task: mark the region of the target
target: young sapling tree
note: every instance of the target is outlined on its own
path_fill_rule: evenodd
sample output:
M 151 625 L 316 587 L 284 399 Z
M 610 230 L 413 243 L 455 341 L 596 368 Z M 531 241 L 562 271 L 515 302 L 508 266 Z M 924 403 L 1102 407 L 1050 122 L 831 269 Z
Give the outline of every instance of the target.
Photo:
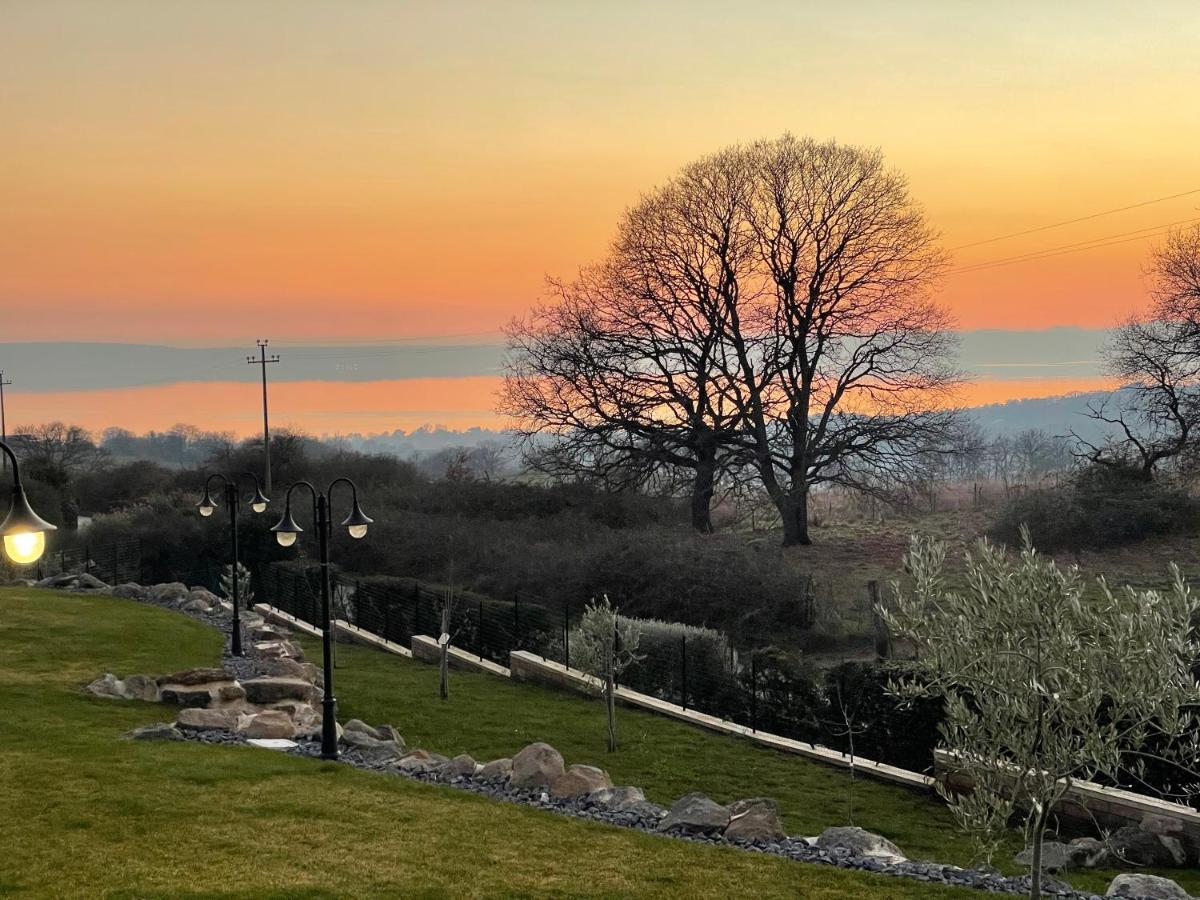
M 1021 816 L 1031 856 L 1031 898 L 1041 897 L 1042 840 L 1053 809 L 1077 780 L 1119 779 L 1122 772 L 1139 775 L 1151 747 L 1172 746 L 1180 764 L 1197 757 L 1197 708 L 1200 692 L 1190 667 L 1200 654 L 1194 627 L 1198 605 L 1176 568 L 1170 590 L 1113 590 L 1100 578 L 1092 592 L 1076 567 L 1061 569 L 1052 560 L 1038 555 L 1023 529 L 1023 549 L 1015 558 L 985 541 L 965 557 L 965 573 L 952 584 L 946 574 L 944 544 L 914 537 L 906 562 L 916 585 L 909 594 L 896 589 L 896 603 L 880 612 L 895 635 L 911 642 L 919 654 L 910 674 L 892 685 L 900 696 L 935 695 L 944 699 L 943 748 L 952 754 L 952 766 L 974 788 L 964 794 L 939 786 L 963 828 L 975 835 L 985 852 L 994 852 L 1013 813 Z
M 640 639 L 640 632 L 635 622 L 627 618 L 622 620 L 617 609 L 612 607 L 606 594 L 601 602 L 593 601 L 587 605 L 572 641 L 572 658 L 581 669 L 601 680 L 607 723 L 607 750 L 613 753 L 617 748 L 615 705 L 616 681 L 620 674 L 642 658 L 637 652 Z

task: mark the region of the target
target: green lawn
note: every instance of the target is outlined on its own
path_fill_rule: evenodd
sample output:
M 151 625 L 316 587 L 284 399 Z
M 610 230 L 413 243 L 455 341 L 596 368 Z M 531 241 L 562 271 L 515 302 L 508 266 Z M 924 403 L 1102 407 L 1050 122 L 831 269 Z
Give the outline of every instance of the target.
M 697 789 L 724 803 L 743 797 L 768 796 L 779 801 L 789 834 L 815 835 L 830 825 L 856 824 L 890 838 L 912 858 L 970 866 L 974 857 L 974 846 L 958 829 L 944 803 L 933 794 L 919 793 L 861 777 L 853 783 L 853 814 L 850 810 L 851 781 L 846 772 L 803 758 L 756 746 L 739 738 L 711 733 L 667 718 L 624 707 L 618 709 L 619 751 L 606 753 L 602 703 L 566 692 L 513 682 L 490 675 L 451 671 L 451 699 L 438 699 L 436 667 L 353 645 L 339 645 L 336 687 L 341 721 L 355 716 L 369 722 L 395 724 L 409 744 L 451 755 L 467 751 L 479 761 L 511 755 L 530 741 L 543 740 L 560 749 L 567 761 L 592 763 L 608 770 L 615 782 L 641 786 L 649 799 L 664 804 Z M 1078 888 L 1103 894 L 1116 871 L 1096 870 L 1071 873 L 1064 878 Z M 1174 879 L 1195 894 L 1200 894 L 1200 872 L 1193 870 L 1145 870 Z M 1015 831 L 1007 851 L 992 862 L 1009 874 L 1022 874 L 1010 857 L 1022 846 Z M 309 657 L 319 660 L 319 641 L 305 641 Z
M 693 845 L 614 828 L 585 824 L 447 789 L 254 749 L 124 742 L 119 736 L 131 727 L 168 717 L 158 705 L 87 698 L 78 688 L 103 671 L 155 673 L 216 662 L 220 643 L 216 633 L 177 614 L 118 600 L 0 589 L 0 895 L 63 897 L 643 897 L 968 898 L 976 894 Z M 716 794 L 773 793 L 785 800 L 792 823 L 819 820 L 782 791 L 791 779 L 810 780 L 809 766 L 783 759 L 765 767 L 736 744 L 723 759 L 738 770 L 716 777 L 713 740 L 671 723 L 623 715 L 628 744 L 616 757 L 601 759 L 594 705 L 495 682 L 455 676 L 455 697 L 445 706 L 435 699 L 430 672 L 362 652 L 342 652 L 345 712 L 396 722 L 412 741 L 445 750 L 469 749 L 481 756 L 512 751 L 532 737 L 550 738 L 572 758 L 602 762 L 621 778 L 642 782 L 658 797 L 682 787 L 704 787 Z M 930 811 L 923 803 L 897 794 L 897 805 Z M 758 770 L 771 779 L 742 792 Z M 875 793 L 863 787 L 863 806 Z M 893 833 L 905 839 L 898 818 Z M 827 793 L 819 804 L 839 801 Z

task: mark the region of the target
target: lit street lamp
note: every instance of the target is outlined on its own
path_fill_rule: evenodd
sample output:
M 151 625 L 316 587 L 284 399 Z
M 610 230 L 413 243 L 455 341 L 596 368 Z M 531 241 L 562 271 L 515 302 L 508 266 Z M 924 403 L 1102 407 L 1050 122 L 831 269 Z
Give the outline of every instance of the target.
M 293 517 L 290 504 L 292 492 L 300 485 L 308 489 L 313 499 L 313 514 L 318 536 L 321 577 L 322 622 L 324 691 L 322 703 L 322 735 L 321 758 L 335 760 L 338 756 L 336 713 L 336 700 L 334 696 L 331 633 L 330 592 L 330 557 L 329 547 L 332 535 L 331 500 L 333 488 L 340 483 L 348 485 L 352 492 L 352 506 L 350 514 L 340 523 L 354 540 L 363 538 L 373 520 L 365 515 L 359 504 L 356 485 L 349 478 L 339 477 L 332 482 L 323 494 L 307 481 L 299 481 L 291 485 L 286 494 L 284 511 L 279 521 L 272 529 L 280 546 L 287 547 L 295 545 L 298 535 L 304 531 Z
M 214 479 L 220 479 L 224 488 L 226 506 L 230 521 L 232 561 L 231 565 L 232 605 L 231 653 L 236 656 L 243 656 L 240 621 L 239 574 L 238 512 L 241 498 L 236 477 L 232 480 L 219 472 L 209 476 L 205 483 L 203 496 L 197 505 L 201 517 L 210 517 L 216 509 L 216 502 L 211 493 L 211 485 Z M 250 501 L 250 508 L 255 513 L 265 512 L 270 501 L 263 493 L 258 478 L 252 473 L 243 473 L 253 480 L 254 491 Z
M 17 457 L 6 442 L 0 441 L 0 446 L 5 458 L 12 462 L 13 484 L 11 507 L 0 528 L 6 554 L 14 563 L 27 564 L 35 562 L 42 556 L 45 548 L 45 532 L 57 530 L 56 526 L 40 518 L 31 508 L 20 478 Z

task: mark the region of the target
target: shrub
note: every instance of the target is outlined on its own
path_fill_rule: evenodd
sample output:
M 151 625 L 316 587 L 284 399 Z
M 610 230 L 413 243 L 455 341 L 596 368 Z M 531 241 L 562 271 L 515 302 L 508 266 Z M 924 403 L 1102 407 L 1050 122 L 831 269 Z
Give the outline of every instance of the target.
M 1010 501 L 1002 510 L 990 530 L 990 537 L 1012 546 L 1020 545 L 1020 526 L 1027 525 L 1034 543 L 1046 552 L 1073 551 L 1120 546 L 1157 534 L 1194 531 L 1200 523 L 1200 504 L 1182 488 L 1164 480 L 1146 479 L 1139 470 L 1091 466 L 1081 470 L 1065 485 L 1031 491 Z

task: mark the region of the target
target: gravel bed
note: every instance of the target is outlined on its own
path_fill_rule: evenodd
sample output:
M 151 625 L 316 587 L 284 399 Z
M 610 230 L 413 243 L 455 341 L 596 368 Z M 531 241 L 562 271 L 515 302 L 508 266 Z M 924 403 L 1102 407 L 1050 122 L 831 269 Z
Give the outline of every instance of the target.
M 501 801 L 534 807 L 564 816 L 626 828 L 631 828 L 664 837 L 778 856 L 803 862 L 905 878 L 921 882 L 967 887 L 998 894 L 1029 895 L 1029 876 L 1010 877 L 991 871 L 909 860 L 897 863 L 819 848 L 797 836 L 778 841 L 737 842 L 726 840 L 720 833 L 698 834 L 658 831 L 658 823 L 665 810 L 651 803 L 638 804 L 637 810 L 610 811 L 584 799 L 558 800 L 543 792 L 510 787 L 504 780 L 459 776 L 446 780 L 435 774 L 409 773 L 396 770 L 387 763 L 366 759 L 355 750 L 343 750 L 338 761 L 361 769 L 464 790 Z M 233 657 L 229 651 L 229 613 L 184 613 L 221 630 L 227 636 L 222 664 L 241 680 L 263 673 L 251 648 L 245 657 Z M 1071 900 L 1105 900 L 1098 895 L 1077 891 L 1052 878 L 1043 877 L 1043 895 Z M 228 732 L 184 730 L 184 739 L 212 744 L 246 744 L 244 736 Z M 289 754 L 317 758 L 320 753 L 320 739 L 300 739 Z M 170 608 L 170 604 L 154 604 Z

